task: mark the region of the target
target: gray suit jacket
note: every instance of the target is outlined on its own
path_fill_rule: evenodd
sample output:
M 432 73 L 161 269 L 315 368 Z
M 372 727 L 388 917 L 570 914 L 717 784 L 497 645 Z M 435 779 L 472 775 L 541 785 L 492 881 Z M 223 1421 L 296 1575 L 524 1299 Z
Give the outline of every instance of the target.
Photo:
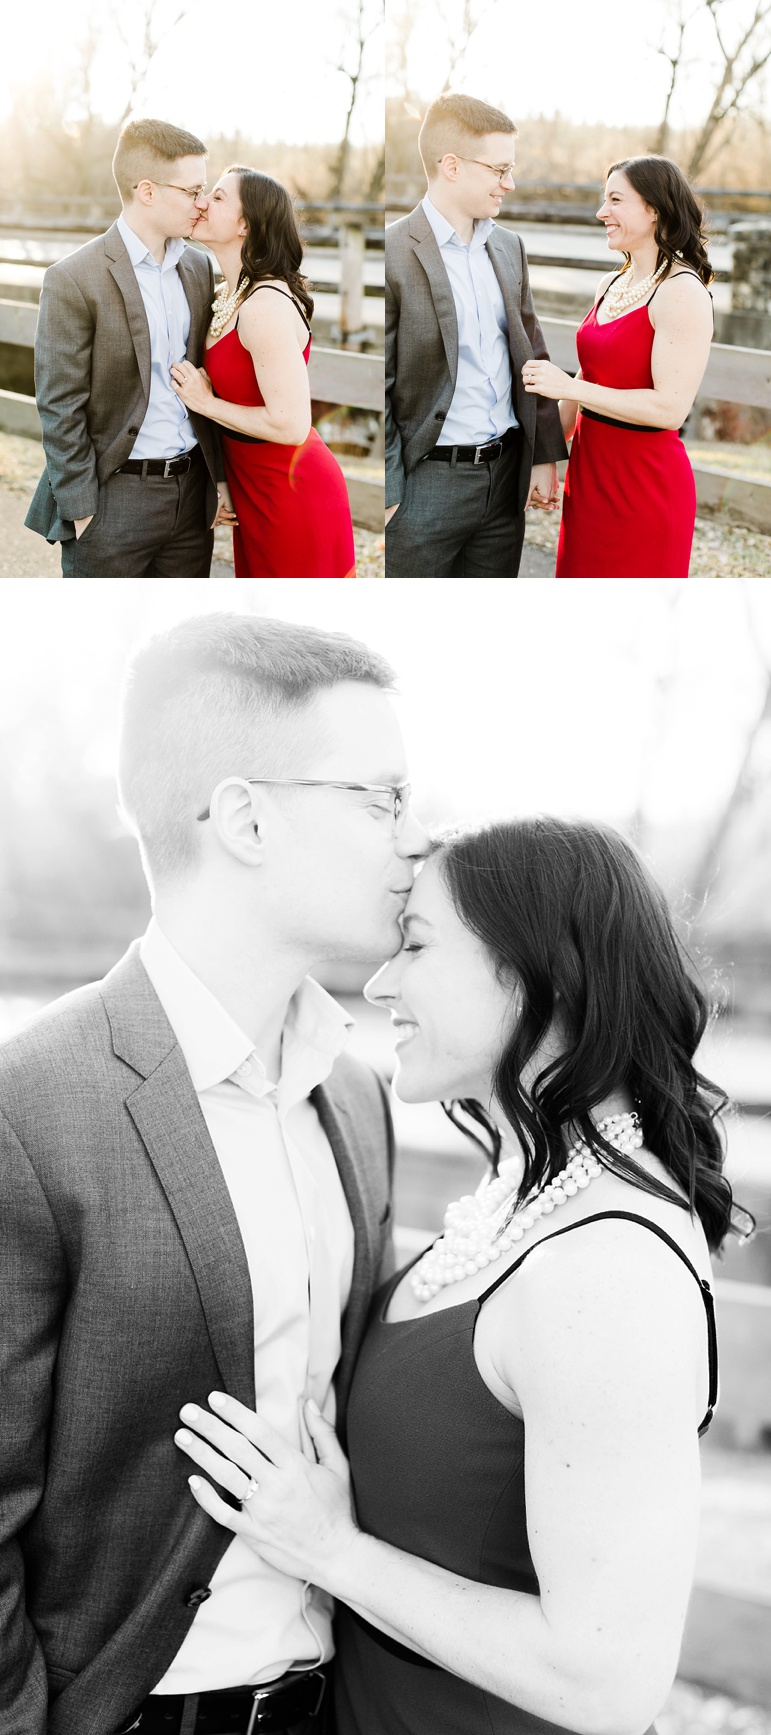
M 386 506 L 402 502 L 406 476 L 436 444 L 454 392 L 458 365 L 458 326 L 453 293 L 431 225 L 421 205 L 408 216 L 386 229 Z M 486 244 L 502 292 L 508 321 L 514 410 L 525 434 L 518 492 L 518 510 L 524 510 L 532 465 L 568 457 L 556 402 L 525 393 L 520 373 L 526 359 L 549 357 L 533 307 L 525 249 L 519 236 L 495 226 Z
M 162 1677 L 195 1617 L 189 1593 L 207 1584 L 231 1537 L 194 1504 L 185 1480 L 190 1467 L 172 1441 L 180 1405 L 219 1387 L 254 1405 L 252 1297 L 246 1258 L 232 1204 L 181 1052 L 134 946 L 105 980 L 62 999 L 0 1048 L 0 1376 L 3 1392 L 0 1440 L 0 1729 L 13 1735 L 109 1735 Z M 389 1230 L 392 1133 L 384 1087 L 370 1069 L 343 1056 L 313 1098 L 337 1162 L 355 1229 L 355 1260 L 338 1379 L 338 1405 L 341 1418 L 372 1291 L 391 1267 Z
M 43 279 L 35 345 L 36 393 L 47 463 L 24 523 L 53 543 L 74 537 L 73 520 L 95 514 L 100 486 L 129 458 L 148 406 L 151 378 L 151 352 L 148 320 L 133 265 L 116 226 L 49 268 Z M 200 366 L 214 291 L 213 270 L 208 256 L 187 247 L 177 265 L 192 315 L 186 357 Z M 224 476 L 220 442 L 212 419 L 190 415 L 210 474 L 206 501 L 207 527 L 216 515 L 216 480 Z

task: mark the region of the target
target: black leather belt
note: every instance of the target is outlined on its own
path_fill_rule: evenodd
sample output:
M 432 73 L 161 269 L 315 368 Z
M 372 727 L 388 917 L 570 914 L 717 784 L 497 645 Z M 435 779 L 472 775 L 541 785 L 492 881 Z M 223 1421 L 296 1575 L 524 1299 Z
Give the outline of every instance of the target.
M 113 473 L 127 473 L 141 475 L 143 480 L 147 475 L 169 477 L 186 473 L 190 470 L 196 458 L 201 456 L 200 446 L 196 446 L 189 452 L 171 460 L 157 459 L 129 459 Z
M 507 429 L 501 438 L 479 446 L 468 445 L 458 446 L 436 446 L 424 456 L 424 461 L 451 463 L 469 462 L 475 465 L 488 464 L 497 461 L 521 433 L 521 427 Z
M 185 1710 L 195 1710 L 195 1723 L 186 1722 L 185 1728 L 198 1735 L 269 1735 L 269 1731 L 283 1731 L 304 1720 L 315 1718 L 320 1712 L 327 1682 L 325 1670 L 288 1674 L 263 1686 L 235 1688 L 192 1695 L 150 1695 L 121 1728 L 119 1735 L 134 1731 L 139 1735 L 179 1735 Z

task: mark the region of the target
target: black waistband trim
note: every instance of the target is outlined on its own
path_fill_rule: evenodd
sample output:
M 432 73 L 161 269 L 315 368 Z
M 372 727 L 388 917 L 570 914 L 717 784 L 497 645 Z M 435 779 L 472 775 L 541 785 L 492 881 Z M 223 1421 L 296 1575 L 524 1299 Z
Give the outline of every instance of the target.
M 221 432 L 226 438 L 238 441 L 244 443 L 269 443 L 258 437 L 249 436 L 248 434 L 230 429 L 221 424 Z
M 610 417 L 605 416 L 594 411 L 580 406 L 580 412 L 582 416 L 606 425 L 631 431 L 661 433 L 671 431 L 663 428 L 633 423 Z

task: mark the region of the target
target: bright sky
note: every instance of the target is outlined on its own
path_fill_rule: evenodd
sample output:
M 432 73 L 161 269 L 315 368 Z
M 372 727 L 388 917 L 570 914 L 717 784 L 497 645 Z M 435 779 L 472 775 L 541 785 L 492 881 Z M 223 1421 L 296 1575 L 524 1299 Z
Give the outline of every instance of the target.
M 12 743 L 14 718 L 31 692 L 54 692 L 63 717 L 86 716 L 93 740 L 90 758 L 94 770 L 108 773 L 114 762 L 117 714 L 116 675 L 131 640 L 184 615 L 221 608 L 244 609 L 349 632 L 379 648 L 398 670 L 402 719 L 417 810 L 431 823 L 541 810 L 625 821 L 641 796 L 651 824 L 708 826 L 733 784 L 747 733 L 762 705 L 763 674 L 759 650 L 771 662 L 771 585 L 765 582 L 589 581 L 556 587 L 548 581 L 412 581 L 409 585 L 323 581 L 112 581 L 102 586 L 89 581 L 7 580 L 0 589 L 0 734 Z
M 530 0 L 490 0 L 453 87 L 486 99 L 518 120 L 528 115 L 560 113 L 574 122 L 647 125 L 661 116 L 670 73 L 666 61 L 657 53 L 666 19 L 675 13 L 669 0 L 647 0 L 643 6 L 611 0 L 551 0 L 539 8 Z M 413 87 L 425 99 L 439 93 L 449 64 L 445 45 L 462 10 L 463 0 L 389 0 L 389 13 L 395 21 L 405 10 L 414 24 L 410 38 L 408 63 Z M 687 37 L 688 72 L 677 92 L 672 118 L 675 125 L 699 123 L 708 111 L 713 86 L 709 80 L 715 52 L 714 28 L 702 0 L 686 0 L 688 11 L 699 15 Z M 726 43 L 735 47 L 754 8 L 754 0 L 723 0 L 718 12 Z
M 214 7 L 206 0 L 187 0 L 187 16 L 159 50 L 140 109 L 200 133 L 241 130 L 253 139 L 299 143 L 340 139 L 349 97 L 350 83 L 336 69 L 342 62 L 352 65 L 351 22 L 358 0 L 232 0 Z M 0 74 L 0 117 L 11 107 L 13 87 L 50 72 L 76 94 L 76 54 L 91 21 L 107 27 L 98 62 L 97 107 L 108 121 L 121 112 L 126 98 L 125 51 L 105 0 L 37 0 L 32 4 L 4 8 L 2 70 Z M 353 133 L 354 142 L 379 141 L 383 127 L 383 28 L 368 46 L 367 81 L 358 98 Z M 120 8 L 121 23 L 138 38 L 145 0 L 127 0 Z M 164 22 L 179 13 L 185 0 L 156 0 L 156 15 Z M 367 0 L 373 17 L 380 0 Z

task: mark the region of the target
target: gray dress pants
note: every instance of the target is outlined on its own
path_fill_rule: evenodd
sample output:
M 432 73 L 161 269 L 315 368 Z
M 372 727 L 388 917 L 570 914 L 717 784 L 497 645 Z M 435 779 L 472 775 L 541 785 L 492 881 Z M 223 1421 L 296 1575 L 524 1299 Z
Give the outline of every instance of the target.
M 505 450 L 494 463 L 484 464 L 421 461 L 407 478 L 404 499 L 386 528 L 386 574 L 390 577 L 514 577 L 518 574 L 525 529 L 525 514 L 517 511 L 518 480 L 521 460 L 521 439 Z
M 209 576 L 213 549 L 213 534 L 206 522 L 206 465 L 201 455 L 189 471 L 168 477 L 115 472 L 101 488 L 96 514 L 79 539 L 73 538 L 60 544 L 63 576 L 155 576 L 186 577 Z

